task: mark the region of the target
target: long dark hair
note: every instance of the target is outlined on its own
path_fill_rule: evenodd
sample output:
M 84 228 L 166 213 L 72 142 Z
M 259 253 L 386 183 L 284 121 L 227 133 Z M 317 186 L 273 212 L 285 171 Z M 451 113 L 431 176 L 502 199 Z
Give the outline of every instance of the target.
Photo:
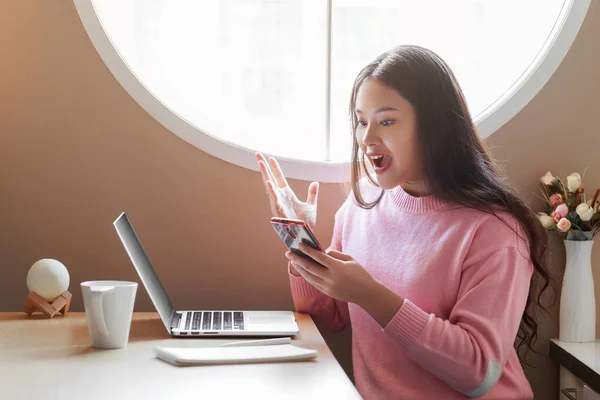
M 424 179 L 432 194 L 445 201 L 482 211 L 494 215 L 504 221 L 498 213 L 502 211 L 509 213 L 519 222 L 529 244 L 530 256 L 535 270 L 533 275 L 529 293 L 517 336 L 517 350 L 526 345 L 525 350 L 532 350 L 537 338 L 537 323 L 534 317 L 536 304 L 547 311 L 541 301 L 542 293 L 550 286 L 550 277 L 546 263 L 547 235 L 536 215 L 499 174 L 498 169 L 478 136 L 461 89 L 452 71 L 440 57 L 430 50 L 418 46 L 402 45 L 382 54 L 362 70 L 356 78 L 351 96 L 350 111 L 353 134 L 357 128 L 357 119 L 355 114 L 356 96 L 359 88 L 366 79 L 374 79 L 395 90 L 415 108 L 417 121 L 420 158 Z M 351 175 L 352 191 L 357 202 L 363 208 L 370 209 L 378 204 L 381 197 L 370 203 L 365 201 L 360 191 L 359 180 L 364 174 L 371 183 L 378 186 L 366 169 L 364 156 L 354 135 L 354 140 L 352 152 Z M 511 227 L 520 236 L 518 231 Z

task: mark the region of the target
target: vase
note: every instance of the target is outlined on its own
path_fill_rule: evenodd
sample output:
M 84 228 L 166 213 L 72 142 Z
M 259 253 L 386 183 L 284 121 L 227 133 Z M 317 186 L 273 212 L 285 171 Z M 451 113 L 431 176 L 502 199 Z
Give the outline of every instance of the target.
M 593 276 L 592 277 L 591 258 L 593 240 L 564 240 L 566 252 L 566 264 L 561 293 L 560 304 L 560 317 L 559 340 L 569 342 L 593 342 L 596 337 L 596 317 Z

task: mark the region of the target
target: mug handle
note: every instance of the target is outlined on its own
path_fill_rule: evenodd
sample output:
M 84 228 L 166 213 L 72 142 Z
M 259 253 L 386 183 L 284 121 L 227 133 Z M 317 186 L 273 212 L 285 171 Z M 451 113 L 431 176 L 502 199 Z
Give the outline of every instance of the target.
M 99 330 L 103 336 L 108 336 L 109 332 L 106 324 L 103 309 L 103 293 L 111 291 L 116 288 L 113 286 L 91 286 L 90 291 L 92 295 L 91 309 L 90 315 L 93 321 L 94 326 L 96 326 Z

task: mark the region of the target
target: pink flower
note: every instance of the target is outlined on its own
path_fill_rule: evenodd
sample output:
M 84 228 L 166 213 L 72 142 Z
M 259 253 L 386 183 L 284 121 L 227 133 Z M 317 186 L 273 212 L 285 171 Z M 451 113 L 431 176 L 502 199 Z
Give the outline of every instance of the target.
M 562 218 L 558 221 L 557 225 L 557 229 L 562 232 L 568 232 L 571 227 L 571 223 L 568 219 L 564 218 Z
M 554 220 L 557 224 L 558 222 L 561 218 L 562 218 L 559 213 L 558 215 L 556 212 L 553 212 L 551 215 L 551 216 Z
M 555 207 L 562 203 L 563 201 L 562 195 L 560 193 L 556 193 L 552 195 L 551 195 L 549 199 L 549 203 L 551 207 Z
M 569 209 L 568 211 L 568 207 L 566 204 L 562 203 L 563 204 L 558 205 L 555 210 L 554 213 L 560 216 L 560 218 L 563 218 L 567 216 Z

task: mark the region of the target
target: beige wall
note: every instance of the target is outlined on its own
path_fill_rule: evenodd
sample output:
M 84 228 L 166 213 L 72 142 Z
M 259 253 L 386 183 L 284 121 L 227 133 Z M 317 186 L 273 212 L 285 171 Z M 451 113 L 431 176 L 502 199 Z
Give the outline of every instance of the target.
M 227 164 L 192 147 L 162 127 L 131 99 L 103 64 L 89 40 L 70 1 L 0 0 L 0 231 L 0 311 L 20 310 L 27 293 L 25 279 L 29 266 L 39 258 L 57 258 L 70 270 L 75 310 L 82 310 L 79 282 L 91 279 L 137 279 L 110 223 L 122 211 L 127 211 L 174 303 L 179 307 L 291 309 L 292 305 L 285 268 L 284 249 L 268 223 L 269 209 L 258 173 Z M 545 88 L 521 113 L 487 140 L 495 157 L 504 164 L 509 178 L 526 198 L 536 203 L 536 181 L 548 169 L 563 174 L 588 168 L 588 186 L 600 186 L 600 130 L 597 120 L 600 110 L 600 4 L 594 0 L 586 20 L 568 56 Z M 531 357 L 538 369 L 526 369 L 538 398 L 552 398 L 557 389 L 557 367 L 545 356 Z M 331 232 L 333 214 L 345 196 L 339 185 L 322 185 L 317 234 L 326 243 Z M 548 338 L 557 336 L 557 306 L 549 317 L 542 314 L 539 350 L 546 353 Z M 328 339 L 344 366 L 349 369 L 348 335 Z M 555 237 L 552 242 L 553 264 L 559 279 L 565 260 L 561 242 Z M 153 309 L 144 290 L 138 292 L 136 310 Z M 304 196 L 307 182 L 292 181 L 292 187 Z M 600 248 L 594 254 L 595 275 L 600 267 Z M 250 226 L 253 234 L 244 236 Z

